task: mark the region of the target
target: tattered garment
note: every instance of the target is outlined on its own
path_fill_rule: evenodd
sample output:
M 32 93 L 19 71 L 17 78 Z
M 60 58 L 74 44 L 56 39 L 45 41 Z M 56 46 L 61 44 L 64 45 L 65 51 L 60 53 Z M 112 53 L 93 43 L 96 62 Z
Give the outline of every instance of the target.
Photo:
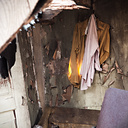
M 70 58 L 69 63 L 68 74 L 68 78 L 69 80 L 74 86 L 79 88 L 80 86 L 81 78 L 80 71 L 83 59 L 85 46 L 85 42 L 86 38 L 85 31 L 87 27 L 88 23 L 88 18 L 86 21 L 80 22 L 75 25 L 73 36 L 72 46 Z M 105 62 L 109 56 L 110 43 L 110 39 L 109 28 L 110 28 L 108 24 L 104 23 L 98 19 L 96 19 L 97 27 L 98 41 L 100 49 L 100 54 L 99 56 L 100 60 L 100 64 L 104 64 L 102 63 Z
M 100 69 L 99 54 L 99 46 L 98 41 L 97 30 L 96 25 L 95 18 L 94 14 L 90 17 L 91 19 L 88 30 L 87 38 L 85 42 L 85 50 L 82 64 L 81 68 L 81 72 L 80 73 L 82 78 L 81 79 L 81 90 L 85 90 L 89 88 L 87 87 L 91 87 L 91 84 L 93 81 L 95 70 L 95 69 L 99 71 L 102 71 L 101 67 Z

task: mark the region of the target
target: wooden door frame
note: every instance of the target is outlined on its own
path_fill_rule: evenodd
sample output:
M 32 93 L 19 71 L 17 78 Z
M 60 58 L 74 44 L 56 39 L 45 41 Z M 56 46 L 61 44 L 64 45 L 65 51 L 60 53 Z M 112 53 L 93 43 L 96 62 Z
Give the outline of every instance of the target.
M 20 52 L 19 48 L 19 44 L 17 43 L 16 61 L 14 66 L 13 66 L 11 70 L 12 76 L 12 83 L 14 87 L 14 95 L 16 104 L 16 108 L 15 113 L 17 125 L 18 128 L 31 128 L 30 118 L 27 101 L 27 97 L 25 89 L 25 85 L 24 81 L 23 70 L 22 65 Z

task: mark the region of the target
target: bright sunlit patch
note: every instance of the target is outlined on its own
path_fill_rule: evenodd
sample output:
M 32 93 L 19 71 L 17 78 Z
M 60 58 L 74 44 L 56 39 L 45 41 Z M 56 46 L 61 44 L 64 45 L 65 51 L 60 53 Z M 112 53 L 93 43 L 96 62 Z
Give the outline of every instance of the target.
M 82 64 L 79 64 L 78 69 L 78 74 L 80 77 L 81 68 Z
M 71 67 L 71 63 L 69 63 L 68 72 L 68 77 L 70 77 L 72 73 Z
M 70 78 L 72 73 L 71 62 L 69 62 L 68 73 L 68 78 Z M 78 71 L 78 75 L 80 76 L 80 73 L 82 64 L 79 64 L 76 70 Z

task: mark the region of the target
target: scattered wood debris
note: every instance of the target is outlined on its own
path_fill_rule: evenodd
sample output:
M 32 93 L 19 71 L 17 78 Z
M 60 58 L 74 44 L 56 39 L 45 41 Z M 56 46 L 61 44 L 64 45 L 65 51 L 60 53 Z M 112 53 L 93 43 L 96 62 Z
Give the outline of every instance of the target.
M 109 82 L 108 87 L 109 87 L 116 82 L 115 81 L 114 79 L 113 81 Z
M 110 75 L 115 69 L 115 67 L 112 67 L 108 73 L 107 76 L 104 77 L 103 84 L 105 84 L 105 83 L 108 79 Z
M 123 76 L 126 76 L 127 77 L 126 75 L 123 73 L 123 70 L 119 66 L 118 62 L 115 60 L 113 67 L 110 70 L 110 71 L 108 71 L 108 74 L 104 77 L 103 84 L 105 84 L 106 81 L 108 80 L 108 78 L 110 77 L 110 74 L 116 69 L 116 72 L 121 75 L 122 77 L 121 77 L 123 81 Z M 103 65 L 103 71 L 105 70 L 105 73 L 107 73 L 108 65 L 107 64 Z M 114 84 L 115 80 L 111 81 L 111 82 L 109 82 L 108 87 L 110 87 L 111 85 Z M 103 73 L 104 73 L 104 72 Z M 123 87 L 124 88 L 124 87 Z
M 61 41 L 58 41 L 57 43 L 57 47 L 54 53 L 53 57 L 54 61 L 56 59 L 61 59 Z
M 45 46 L 46 53 L 48 56 L 49 52 L 49 43 Z
M 119 66 L 116 60 L 115 62 L 115 66 L 118 74 L 122 74 L 123 76 L 123 71 L 122 70 Z
M 51 72 L 51 74 L 55 74 L 54 61 L 51 61 L 45 66 L 48 67 Z
M 102 65 L 102 72 L 104 73 L 108 73 L 110 71 L 108 70 L 109 64 L 105 63 L 103 64 Z
M 70 100 L 72 95 L 73 89 L 73 85 L 69 85 L 65 90 L 64 88 L 64 94 L 63 92 L 62 97 L 64 102 L 65 100 L 69 102 L 70 102 Z

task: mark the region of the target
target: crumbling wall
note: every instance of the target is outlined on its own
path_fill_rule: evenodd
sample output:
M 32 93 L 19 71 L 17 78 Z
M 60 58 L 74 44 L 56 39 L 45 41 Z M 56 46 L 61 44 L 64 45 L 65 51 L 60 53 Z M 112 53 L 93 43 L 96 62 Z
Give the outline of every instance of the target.
M 88 18 L 91 14 L 91 10 L 77 10 L 63 11 L 57 16 L 52 20 L 48 22 L 40 22 L 35 24 L 35 28 L 32 28 L 31 32 L 32 36 L 37 32 L 35 31 L 40 31 L 38 35 L 41 41 L 41 51 L 38 58 L 42 58 L 43 62 L 39 64 L 43 66 L 43 76 L 41 76 L 44 81 L 44 85 L 45 95 L 45 105 L 52 106 L 74 107 L 79 108 L 97 109 L 101 109 L 101 107 L 105 92 L 109 87 L 111 87 L 128 90 L 127 81 L 127 75 L 128 77 L 127 70 L 128 53 L 127 46 L 128 48 L 127 39 L 128 30 L 127 25 L 128 20 L 127 16 L 128 12 L 127 8 L 128 4 L 126 0 L 115 0 L 111 1 L 103 0 L 105 1 L 99 0 L 95 0 L 94 7 L 94 12 L 97 18 L 102 21 L 110 25 L 110 32 L 111 42 L 110 51 L 110 55 L 108 59 L 103 66 L 105 70 L 104 72 L 96 72 L 94 77 L 94 81 L 91 88 L 85 91 L 81 91 L 80 89 L 74 88 L 71 86 L 69 81 L 67 77 L 68 63 L 70 55 L 72 44 L 72 39 L 74 27 L 77 22 L 82 21 Z M 25 44 L 21 44 L 25 48 L 29 46 L 25 46 Z M 24 62 L 24 69 L 25 67 L 25 59 Z M 28 81 L 26 85 L 29 85 Z M 20 35 L 26 37 L 24 35 Z M 29 49 L 26 50 L 29 51 Z M 33 32 L 34 29 L 34 34 Z
M 127 64 L 128 60 L 128 49 L 127 51 L 128 43 L 128 30 L 127 26 L 128 20 L 127 14 L 128 16 L 128 1 L 124 0 L 115 0 L 111 1 L 103 0 L 105 1 L 100 0 L 96 0 L 95 5 L 95 10 L 96 14 L 101 20 L 110 24 L 111 40 L 111 51 L 109 61 L 109 67 L 111 67 L 114 63 L 114 61 L 117 61 L 119 65 L 120 69 L 121 68 L 120 72 L 123 72 L 121 73 L 117 72 L 115 75 L 115 78 L 113 75 L 109 78 L 113 80 L 115 79 L 115 83 L 111 86 L 114 87 L 115 87 L 123 89 L 128 90 L 127 81 L 128 83 L 128 68 Z
M 68 85 L 70 85 L 70 83 L 67 77 L 68 69 L 68 64 L 71 50 L 72 46 L 72 39 L 74 27 L 76 23 L 84 20 L 88 18 L 91 14 L 91 10 L 73 10 L 69 11 L 64 11 L 54 18 L 54 23 L 52 24 L 46 25 L 42 23 L 42 27 L 43 33 L 46 33 L 42 37 L 42 48 L 44 59 L 45 74 L 46 100 L 46 104 L 50 106 L 55 106 L 72 107 L 81 108 L 86 109 L 84 108 L 93 109 L 100 109 L 101 107 L 105 92 L 108 87 L 110 80 L 108 83 L 103 85 L 103 80 L 105 75 L 102 73 L 96 72 L 94 81 L 91 88 L 90 88 L 86 91 L 81 91 L 80 89 L 76 88 L 71 88 L 73 87 Z M 61 45 L 60 50 L 61 48 L 61 58 L 59 59 L 54 59 L 54 55 L 59 42 Z M 112 72 L 114 77 L 115 73 L 113 72 Z
M 67 78 L 66 73 L 66 68 L 68 67 L 65 67 L 65 73 L 57 75 L 48 73 L 50 71 L 49 70 L 46 65 L 46 69 L 47 71 L 46 74 L 46 88 L 47 104 L 49 104 L 53 106 L 57 105 L 65 107 L 75 107 L 80 108 L 97 109 L 101 109 L 101 107 L 105 92 L 109 87 L 112 87 L 121 89 L 125 89 L 127 90 L 127 55 L 127 20 L 128 20 L 127 16 L 126 16 L 128 12 L 127 9 L 127 3 L 128 2 L 119 0 L 117 1 L 108 1 L 96 0 L 94 4 L 94 12 L 97 18 L 102 21 L 109 24 L 110 26 L 110 34 L 111 42 L 110 51 L 110 55 L 108 59 L 104 64 L 105 72 L 96 72 L 95 74 L 94 81 L 92 85 L 92 87 L 85 91 L 80 91 L 79 89 L 75 88 L 73 90 L 73 94 L 72 94 L 70 102 L 63 102 L 61 101 L 63 97 L 61 97 L 63 92 L 63 88 L 65 88 L 70 84 Z M 61 45 L 62 58 L 59 60 L 52 60 L 53 55 L 55 50 L 57 46 L 50 46 L 49 52 L 48 66 L 49 68 L 51 63 L 53 65 L 53 70 L 54 68 L 54 64 L 57 64 L 57 61 L 61 61 L 66 58 L 69 60 L 72 43 L 72 35 L 74 27 L 77 22 L 82 21 L 89 17 L 91 13 L 90 13 L 89 9 L 88 11 L 83 10 L 75 11 L 77 10 L 74 10 L 70 11 L 64 11 L 57 16 L 54 20 L 54 24 L 49 28 L 52 29 L 48 31 L 46 35 L 47 40 L 54 39 L 55 39 L 54 44 L 57 44 L 58 41 L 61 41 L 62 47 Z M 44 25 L 43 27 L 45 32 L 48 30 L 48 26 Z M 50 85 L 56 88 L 53 88 L 49 89 L 49 85 Z M 57 100 L 58 98 L 59 104 L 55 104 L 58 103 Z M 51 34 L 53 36 L 50 36 L 50 32 Z M 52 41 L 48 41 L 49 43 Z M 45 55 L 45 51 L 43 54 Z M 44 42 L 41 43 L 44 44 Z
M 54 106 L 73 107 L 79 107 L 83 106 L 84 102 L 82 104 L 78 102 L 81 97 L 81 94 L 79 97 L 78 95 L 75 91 L 80 89 L 74 89 L 74 93 L 72 86 L 68 86 L 71 85 L 67 77 L 69 60 L 72 44 L 73 31 L 76 23 L 85 19 L 90 16 L 90 10 L 72 10 L 70 11 L 64 11 L 62 12 L 51 21 L 53 21 L 52 24 L 46 25 L 43 22 L 42 25 L 42 30 L 45 32 L 42 32 L 46 34 L 42 35 L 42 48 L 44 59 L 45 75 L 45 79 L 46 95 L 45 93 L 46 99 L 46 104 L 50 106 Z M 71 96 L 72 92 L 75 97 L 72 96 L 72 99 Z M 58 52 L 56 56 L 56 51 Z

